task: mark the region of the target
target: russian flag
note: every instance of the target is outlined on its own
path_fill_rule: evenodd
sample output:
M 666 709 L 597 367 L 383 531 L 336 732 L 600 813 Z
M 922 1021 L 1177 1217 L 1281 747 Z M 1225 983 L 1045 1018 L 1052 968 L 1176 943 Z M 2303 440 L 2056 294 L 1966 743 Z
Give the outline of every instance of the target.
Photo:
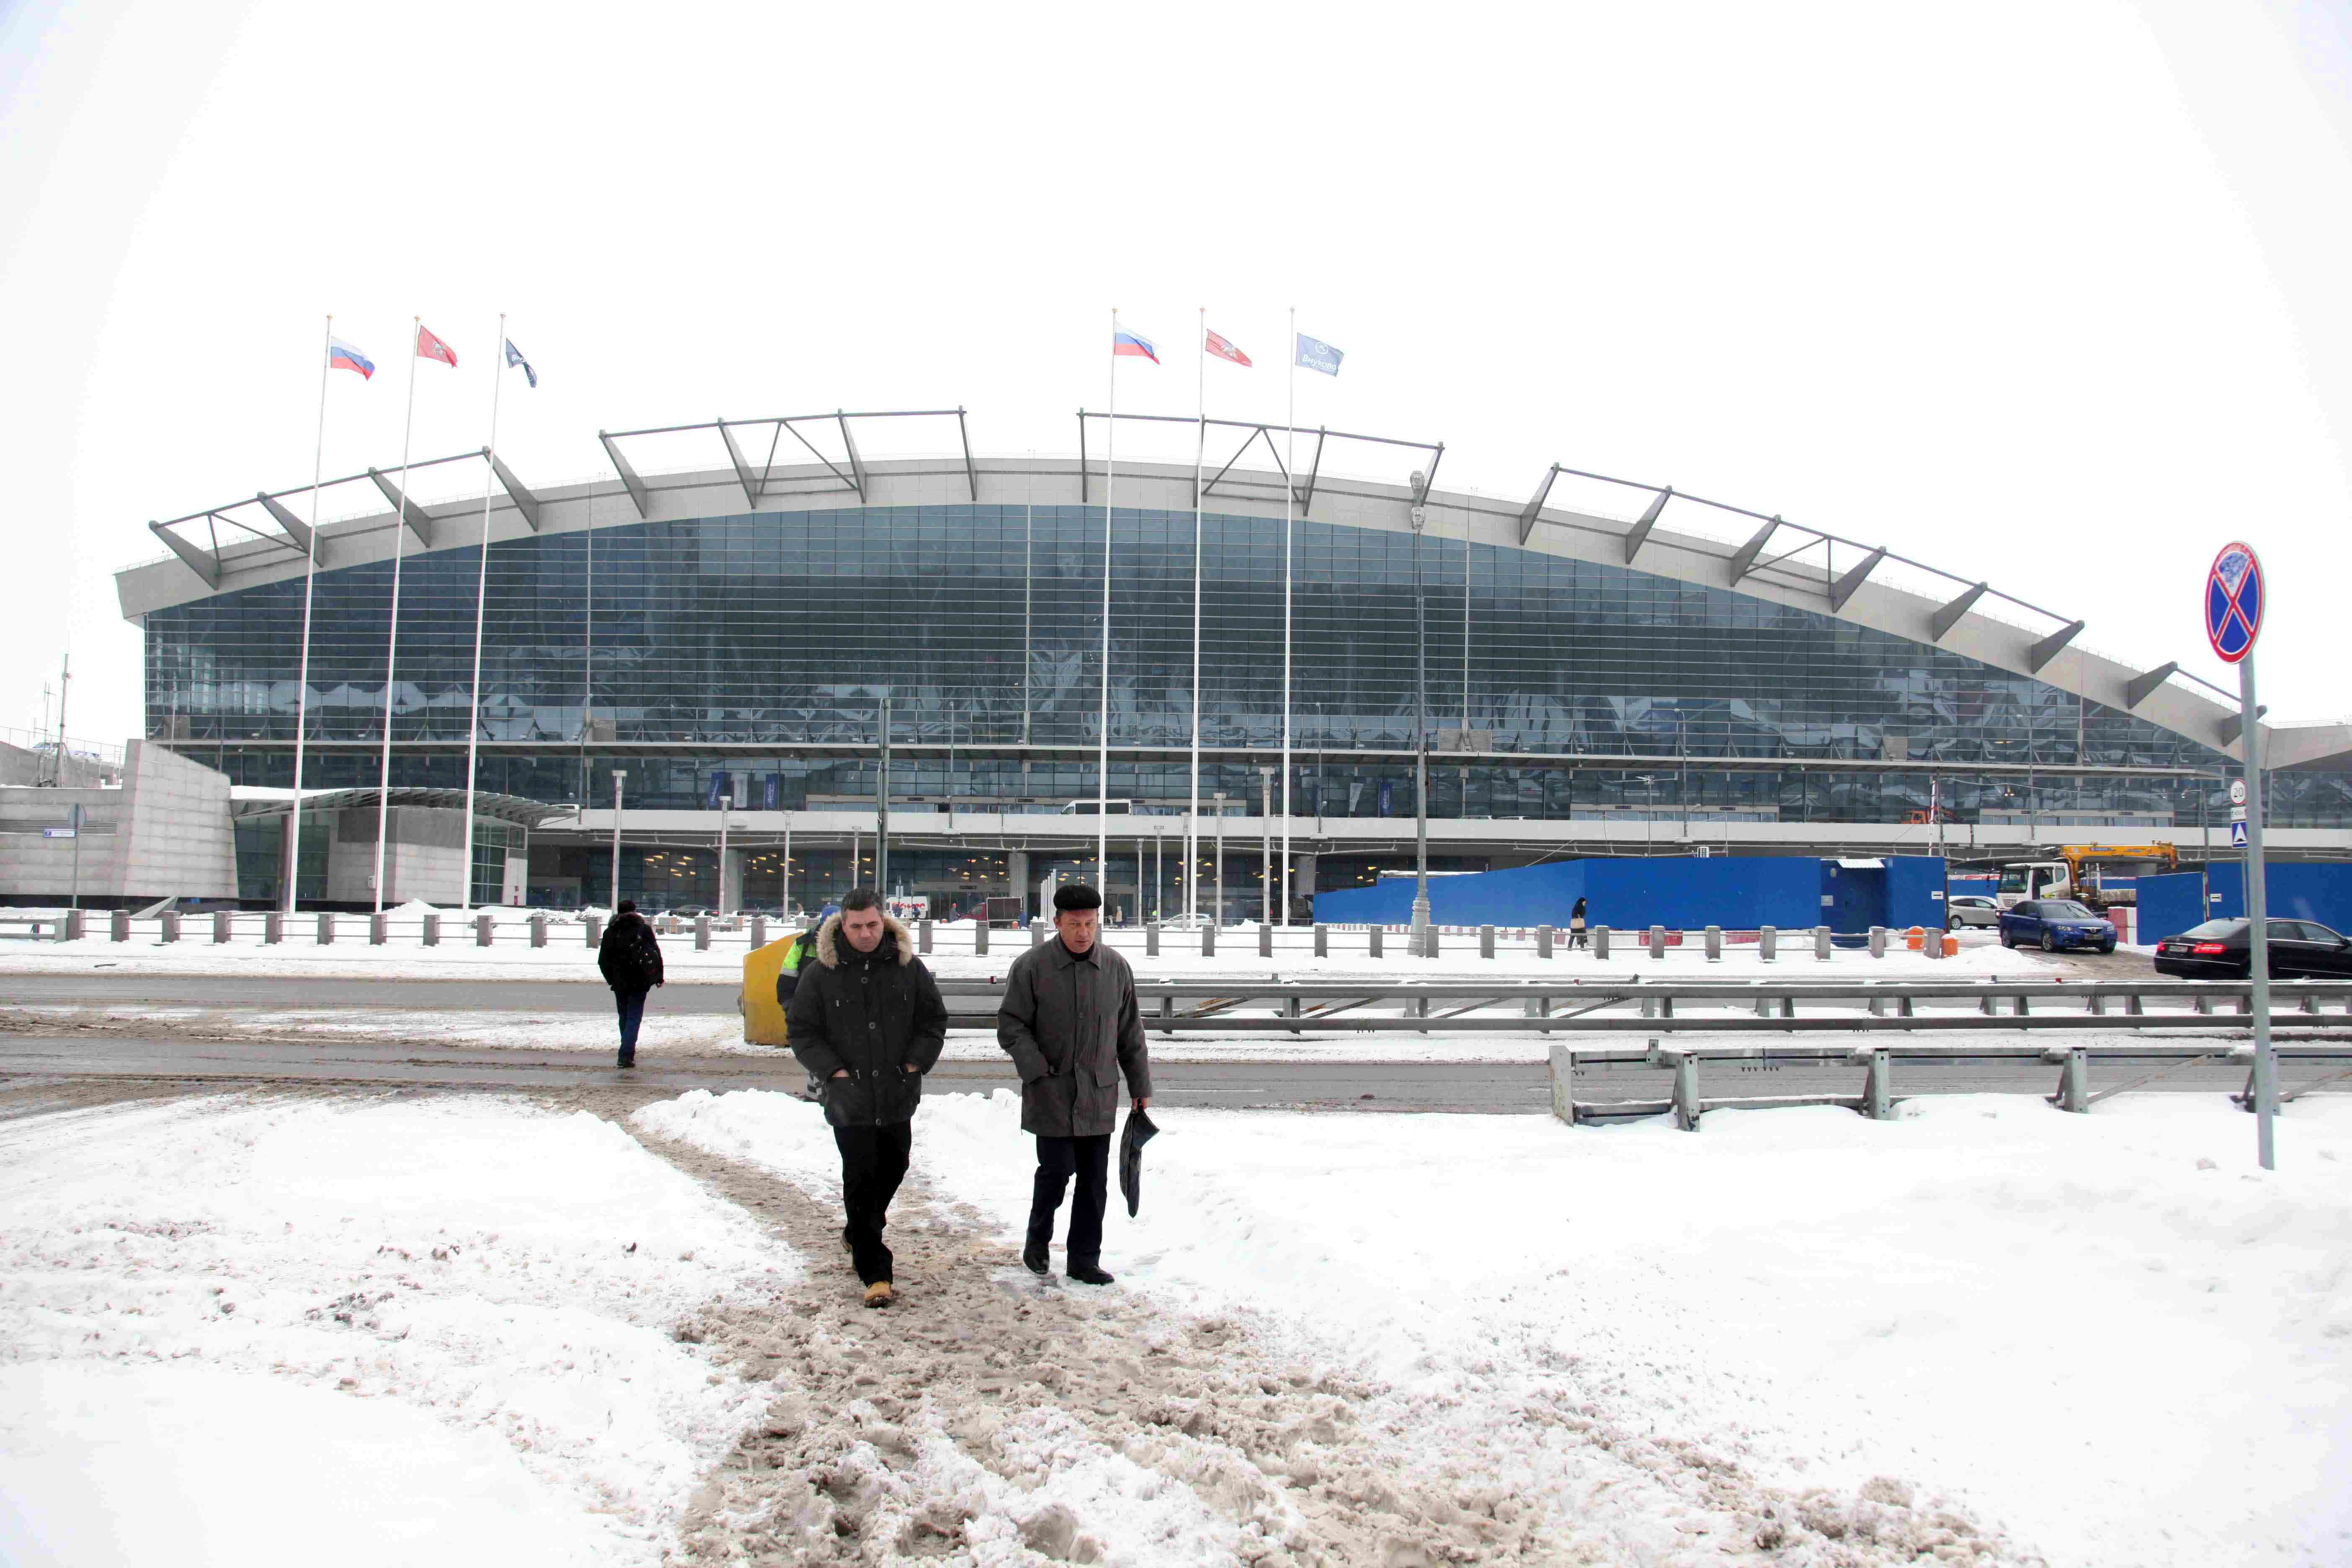
M 1159 363 L 1155 346 L 1150 342 L 1133 331 L 1120 326 L 1115 326 L 1113 339 L 1113 353 L 1115 357 L 1124 355 L 1148 358 L 1155 364 Z
M 356 347 L 340 339 L 330 336 L 329 369 L 341 368 L 354 371 L 362 375 L 363 379 L 372 378 L 375 367 L 373 362 Z

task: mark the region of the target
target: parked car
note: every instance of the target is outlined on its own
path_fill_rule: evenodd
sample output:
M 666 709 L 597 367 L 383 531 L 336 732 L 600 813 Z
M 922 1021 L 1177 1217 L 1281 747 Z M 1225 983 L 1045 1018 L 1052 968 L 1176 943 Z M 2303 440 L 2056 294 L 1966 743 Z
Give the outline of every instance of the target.
M 2048 952 L 2087 949 L 2111 954 L 2116 946 L 2116 930 L 2112 923 L 2083 904 L 2069 900 L 2041 900 L 2023 901 L 1998 916 L 1999 937 L 2004 948 L 2033 943 Z
M 1964 926 L 1990 928 L 1999 926 L 2000 910 L 1992 897 L 1977 895 L 1952 895 L 1948 901 L 1948 930 L 1957 931 Z
M 2244 918 L 2212 920 L 2158 943 L 2153 963 L 2158 973 L 2189 978 L 2245 979 L 2250 973 L 2250 922 Z M 2352 976 L 2352 940 L 2315 921 L 2274 918 L 2269 919 L 2266 949 L 2268 973 L 2273 978 L 2341 978 Z

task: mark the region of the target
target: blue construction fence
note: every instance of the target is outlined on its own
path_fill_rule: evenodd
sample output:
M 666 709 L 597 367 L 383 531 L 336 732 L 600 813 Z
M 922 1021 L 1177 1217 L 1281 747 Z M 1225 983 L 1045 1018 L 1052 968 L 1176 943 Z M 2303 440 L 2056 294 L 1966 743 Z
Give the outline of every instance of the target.
M 1566 926 L 1578 898 L 1586 899 L 1588 923 L 1631 930 L 1656 924 L 1679 931 L 1705 928 L 1808 930 L 1823 923 L 1841 933 L 1861 933 L 1873 926 L 1943 928 L 1946 866 L 1942 857 L 1892 857 L 1844 859 L 1790 857 L 1627 858 L 1570 860 L 1479 873 L 1431 878 L 1431 918 L 1436 925 Z M 1409 924 L 1415 885 L 1411 878 L 1388 878 L 1372 887 L 1319 892 L 1314 900 L 1317 924 Z
M 2207 919 L 2240 919 L 2245 915 L 2243 864 L 2234 860 L 2211 862 L 2201 869 L 2137 879 L 2138 924 L 2136 940 L 2147 944 L 2181 932 Z M 2270 916 L 2315 921 L 2345 934 L 2352 934 L 2352 865 L 2335 863 L 2269 863 L 2266 868 L 2266 906 Z

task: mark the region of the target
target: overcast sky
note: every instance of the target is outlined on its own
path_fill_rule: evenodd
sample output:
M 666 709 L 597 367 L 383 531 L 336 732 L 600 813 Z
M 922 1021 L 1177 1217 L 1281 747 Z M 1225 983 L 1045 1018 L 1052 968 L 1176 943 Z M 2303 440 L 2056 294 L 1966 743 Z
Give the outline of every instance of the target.
M 1108 307 L 1171 349 L 1165 369 L 1124 362 L 1120 407 L 1190 414 L 1194 308 L 1261 365 L 1210 373 L 1212 414 L 1281 417 L 1284 310 L 1349 354 L 1338 381 L 1301 374 L 1300 421 L 1447 443 L 1443 481 L 1523 499 L 1552 461 L 1705 494 L 1899 550 L 2089 622 L 2084 646 L 2229 680 L 2199 630 L 2202 574 L 2227 538 L 2254 542 L 2274 581 L 2262 679 L 2276 719 L 2344 715 L 2347 519 L 2352 516 L 2352 8 L 2337 2 L 1467 5 L 1380 14 L 1323 6 L 335 5 L 173 0 L 0 0 L 0 263 L 8 570 L 0 583 L 0 726 L 35 727 L 69 637 L 76 736 L 115 741 L 140 732 L 140 636 L 120 617 L 111 573 L 158 552 L 144 523 L 310 478 L 323 314 L 383 367 L 331 387 L 327 472 L 399 460 L 409 318 L 419 311 L 462 361 L 420 371 L 414 448 L 421 458 L 483 444 L 498 312 L 542 377 L 506 383 L 501 447 L 527 481 L 606 475 L 595 430 L 828 409 L 967 405 L 982 450 L 1071 452 L 1076 407 L 1102 405 Z

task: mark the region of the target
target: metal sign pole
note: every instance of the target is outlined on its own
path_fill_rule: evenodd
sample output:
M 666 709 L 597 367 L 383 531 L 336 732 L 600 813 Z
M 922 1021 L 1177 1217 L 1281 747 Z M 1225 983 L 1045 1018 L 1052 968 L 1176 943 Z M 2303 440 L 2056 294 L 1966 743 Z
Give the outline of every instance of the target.
M 2270 1018 L 2263 836 L 2263 805 L 2254 657 L 2251 647 L 2240 664 L 2244 776 L 2247 790 L 2244 880 L 2250 942 L 2250 973 L 2254 1036 L 2253 1085 L 2258 1132 L 2258 1160 L 2263 1170 L 2275 1169 L 2273 1123 L 2276 1106 L 2276 1068 Z

